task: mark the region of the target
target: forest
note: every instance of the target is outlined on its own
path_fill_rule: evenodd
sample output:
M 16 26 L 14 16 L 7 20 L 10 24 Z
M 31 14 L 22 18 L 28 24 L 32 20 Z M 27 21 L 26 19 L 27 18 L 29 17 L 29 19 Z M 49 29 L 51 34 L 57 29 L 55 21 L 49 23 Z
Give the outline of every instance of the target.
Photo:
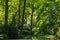
M 0 0 L 0 39 L 25 39 L 30 40 L 28 39 L 37 40 L 60 40 L 60 0 Z

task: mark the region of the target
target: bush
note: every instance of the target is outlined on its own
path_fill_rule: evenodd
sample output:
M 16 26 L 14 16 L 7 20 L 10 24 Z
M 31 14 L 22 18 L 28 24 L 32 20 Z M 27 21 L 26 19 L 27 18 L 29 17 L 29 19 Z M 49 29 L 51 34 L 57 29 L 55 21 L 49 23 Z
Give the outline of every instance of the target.
M 6 34 L 0 34 L 0 39 L 7 39 L 8 38 Z

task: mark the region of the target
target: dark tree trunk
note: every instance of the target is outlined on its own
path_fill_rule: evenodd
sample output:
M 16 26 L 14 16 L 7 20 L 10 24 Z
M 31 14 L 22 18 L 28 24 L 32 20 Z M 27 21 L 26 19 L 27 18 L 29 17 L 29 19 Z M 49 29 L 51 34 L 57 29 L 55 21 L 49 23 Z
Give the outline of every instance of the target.
M 5 18 L 4 23 L 3 34 L 8 34 L 8 0 L 5 0 Z M 6 31 L 5 32 L 5 30 L 6 30 Z
M 23 12 L 22 15 L 22 22 L 20 30 L 21 29 L 22 32 L 24 23 L 24 17 L 26 6 L 26 0 L 24 0 Z
M 19 30 L 20 28 L 20 0 L 19 0 L 18 11 L 18 24 L 17 25 Z
M 5 8 L 5 25 L 7 28 L 8 24 L 8 0 L 6 0 L 5 5 L 6 3 Z
M 31 20 L 31 24 L 30 28 L 32 29 L 30 29 L 31 35 L 31 40 L 32 38 L 32 34 L 33 22 L 33 15 L 34 11 L 33 6 L 32 4 L 32 9 Z

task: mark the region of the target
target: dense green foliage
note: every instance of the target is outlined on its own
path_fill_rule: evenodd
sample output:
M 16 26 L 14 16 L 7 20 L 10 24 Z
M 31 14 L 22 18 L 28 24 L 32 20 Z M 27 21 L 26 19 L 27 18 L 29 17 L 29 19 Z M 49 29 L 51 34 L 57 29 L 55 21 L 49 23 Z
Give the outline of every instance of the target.
M 56 36 L 58 38 L 60 38 L 60 0 L 7 0 L 9 1 L 5 0 L 0 0 L 0 36 L 1 34 L 0 39 L 7 39 L 5 38 L 11 39 L 9 38 L 13 39 L 24 38 L 30 38 L 36 36 L 36 37 L 39 36 L 43 36 L 47 38 L 47 35 L 51 35 L 55 37 Z

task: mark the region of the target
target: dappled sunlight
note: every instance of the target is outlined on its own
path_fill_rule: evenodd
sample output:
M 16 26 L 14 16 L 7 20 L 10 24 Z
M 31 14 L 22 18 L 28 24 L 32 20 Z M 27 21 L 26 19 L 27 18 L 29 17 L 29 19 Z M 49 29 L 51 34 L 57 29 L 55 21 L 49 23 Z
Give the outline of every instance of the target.
M 0 0 L 0 39 L 27 39 L 27 40 L 29 39 L 32 40 L 30 39 L 35 40 L 59 40 L 60 38 L 60 0 Z

